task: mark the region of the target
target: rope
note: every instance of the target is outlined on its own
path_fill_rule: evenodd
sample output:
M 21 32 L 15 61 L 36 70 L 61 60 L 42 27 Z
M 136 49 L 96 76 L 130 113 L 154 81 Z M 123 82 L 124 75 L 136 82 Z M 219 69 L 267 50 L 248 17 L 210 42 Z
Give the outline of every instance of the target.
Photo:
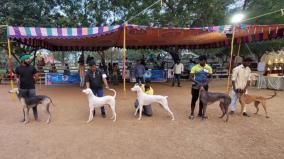
M 126 21 L 125 20 L 125 24 L 127 24 L 132 20 L 140 15 L 144 13 L 149 9 L 158 3 L 161 3 L 162 6 L 162 0 L 158 0 L 151 5 L 146 8 L 137 14 L 131 17 Z
M 281 13 L 283 17 L 283 14 L 284 10 L 283 12 L 284 9 L 279 9 L 281 10 L 278 10 L 270 12 L 260 15 L 250 18 L 240 21 L 242 22 L 239 23 L 244 22 L 255 19 L 268 15 L 273 14 L 278 12 L 282 12 Z
M 253 55 L 253 54 L 249 47 L 247 43 L 245 44 L 247 48 L 251 55 Z

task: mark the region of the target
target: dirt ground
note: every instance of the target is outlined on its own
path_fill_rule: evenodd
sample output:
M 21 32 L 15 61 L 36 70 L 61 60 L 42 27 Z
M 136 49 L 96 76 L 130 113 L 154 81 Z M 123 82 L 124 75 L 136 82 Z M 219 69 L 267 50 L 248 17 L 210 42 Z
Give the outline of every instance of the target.
M 266 119 L 262 107 L 258 115 L 252 114 L 255 110 L 251 104 L 248 108 L 248 112 L 252 116 L 248 118 L 240 116 L 240 113 L 230 116 L 229 122 L 225 123 L 218 117 L 221 112 L 217 104 L 210 105 L 208 109 L 208 120 L 203 121 L 198 118 L 191 120 L 188 119 L 189 107 L 191 97 L 190 92 L 190 82 L 183 82 L 181 88 L 171 87 L 169 83 L 158 83 L 152 85 L 156 94 L 168 95 L 170 107 L 175 115 L 176 120 L 172 122 L 165 112 L 157 105 L 153 105 L 154 116 L 150 117 L 143 117 L 141 122 L 134 115 L 133 103 L 135 99 L 135 94 L 129 90 L 132 85 L 127 85 L 127 93 L 123 95 L 122 85 L 114 88 L 118 91 L 117 104 L 117 123 L 110 120 L 110 113 L 108 108 L 108 117 L 104 120 L 98 112 L 92 123 L 88 124 L 85 123 L 88 117 L 88 112 L 87 99 L 79 87 L 64 86 L 56 87 L 47 87 L 37 88 L 37 94 L 43 94 L 51 96 L 56 106 L 51 108 L 52 120 L 50 124 L 45 124 L 46 115 L 41 106 L 39 110 L 40 123 L 33 120 L 32 112 L 30 116 L 31 122 L 26 125 L 19 122 L 22 117 L 22 110 L 18 101 L 8 94 L 9 86 L 0 85 L 0 159 L 39 159 L 44 158 L 57 159 L 94 159 L 98 159 L 102 158 L 107 159 L 124 159 L 128 158 L 135 159 L 171 159 L 176 158 L 180 159 L 197 158 L 253 158 L 257 159 L 284 158 L 284 113 L 283 102 L 284 92 L 278 92 L 278 96 L 268 102 L 268 111 L 271 118 Z M 210 91 L 219 92 L 225 92 L 225 81 L 212 81 Z M 256 94 L 265 96 L 272 94 L 272 91 L 266 90 L 258 90 L 251 87 L 250 94 Z M 107 91 L 106 94 L 112 94 L 112 92 Z

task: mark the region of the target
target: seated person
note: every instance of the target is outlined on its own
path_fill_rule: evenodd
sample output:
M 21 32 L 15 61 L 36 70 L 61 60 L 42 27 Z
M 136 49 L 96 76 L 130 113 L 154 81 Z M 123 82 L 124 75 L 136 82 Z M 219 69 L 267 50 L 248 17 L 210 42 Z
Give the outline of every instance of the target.
M 143 90 L 142 91 L 149 95 L 153 95 L 154 93 L 154 91 L 150 85 L 150 82 L 146 82 L 145 86 L 144 84 L 139 85 L 141 86 L 139 87 Z M 151 105 L 144 105 L 143 108 L 143 113 L 142 111 L 143 115 L 149 116 L 152 116 L 152 110 Z M 136 109 L 139 105 L 137 98 L 134 105 L 135 107 Z
M 67 63 L 65 63 L 64 75 L 70 75 L 70 71 L 69 64 Z
M 57 73 L 56 67 L 55 64 L 51 64 L 50 67 L 49 73 Z

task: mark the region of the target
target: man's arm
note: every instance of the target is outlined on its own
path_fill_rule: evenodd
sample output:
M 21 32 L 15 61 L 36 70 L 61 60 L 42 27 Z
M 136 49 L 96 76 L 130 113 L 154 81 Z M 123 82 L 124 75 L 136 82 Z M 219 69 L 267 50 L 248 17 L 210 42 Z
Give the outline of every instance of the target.
M 209 66 L 208 78 L 208 82 L 204 85 L 208 85 L 212 80 L 213 69 Z
M 35 80 L 38 80 L 39 79 L 39 75 L 38 72 L 34 66 L 33 68 L 33 76 Z
M 109 89 L 109 87 L 108 83 L 106 79 L 107 78 L 106 74 L 103 74 L 102 77 L 104 84 L 107 89 Z
M 15 70 L 15 76 L 16 74 L 15 78 L 16 76 L 16 82 L 18 86 L 20 83 L 20 75 L 18 66 Z
M 86 82 L 86 88 L 90 88 L 90 83 L 88 82 Z
M 194 74 L 192 72 L 190 75 L 190 79 L 189 77 L 190 81 L 191 81 L 197 84 L 197 85 L 201 85 L 201 83 L 200 83 L 194 79 Z
M 233 79 L 232 84 L 234 92 L 238 93 L 237 92 L 235 84 L 235 81 Z
M 88 71 L 85 76 L 86 88 L 90 88 L 90 80 L 88 75 Z
M 238 93 L 237 92 L 236 87 L 236 81 L 238 73 L 238 70 L 237 69 L 233 69 L 232 78 L 232 84 L 234 92 Z
M 245 87 L 243 91 L 243 93 L 245 93 L 247 89 L 250 85 L 251 77 L 251 72 L 248 74 L 250 74 Z

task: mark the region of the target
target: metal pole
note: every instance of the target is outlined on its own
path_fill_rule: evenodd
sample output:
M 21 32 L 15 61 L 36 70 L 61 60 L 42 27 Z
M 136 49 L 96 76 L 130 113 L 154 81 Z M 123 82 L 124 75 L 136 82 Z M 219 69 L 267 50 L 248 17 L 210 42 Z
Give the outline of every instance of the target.
M 126 92 L 126 24 L 124 24 L 123 27 L 123 90 L 125 94 Z
M 14 89 L 13 74 L 13 69 L 12 60 L 11 49 L 11 45 L 9 37 L 8 40 L 8 61 L 10 69 L 10 86 L 12 91 Z

